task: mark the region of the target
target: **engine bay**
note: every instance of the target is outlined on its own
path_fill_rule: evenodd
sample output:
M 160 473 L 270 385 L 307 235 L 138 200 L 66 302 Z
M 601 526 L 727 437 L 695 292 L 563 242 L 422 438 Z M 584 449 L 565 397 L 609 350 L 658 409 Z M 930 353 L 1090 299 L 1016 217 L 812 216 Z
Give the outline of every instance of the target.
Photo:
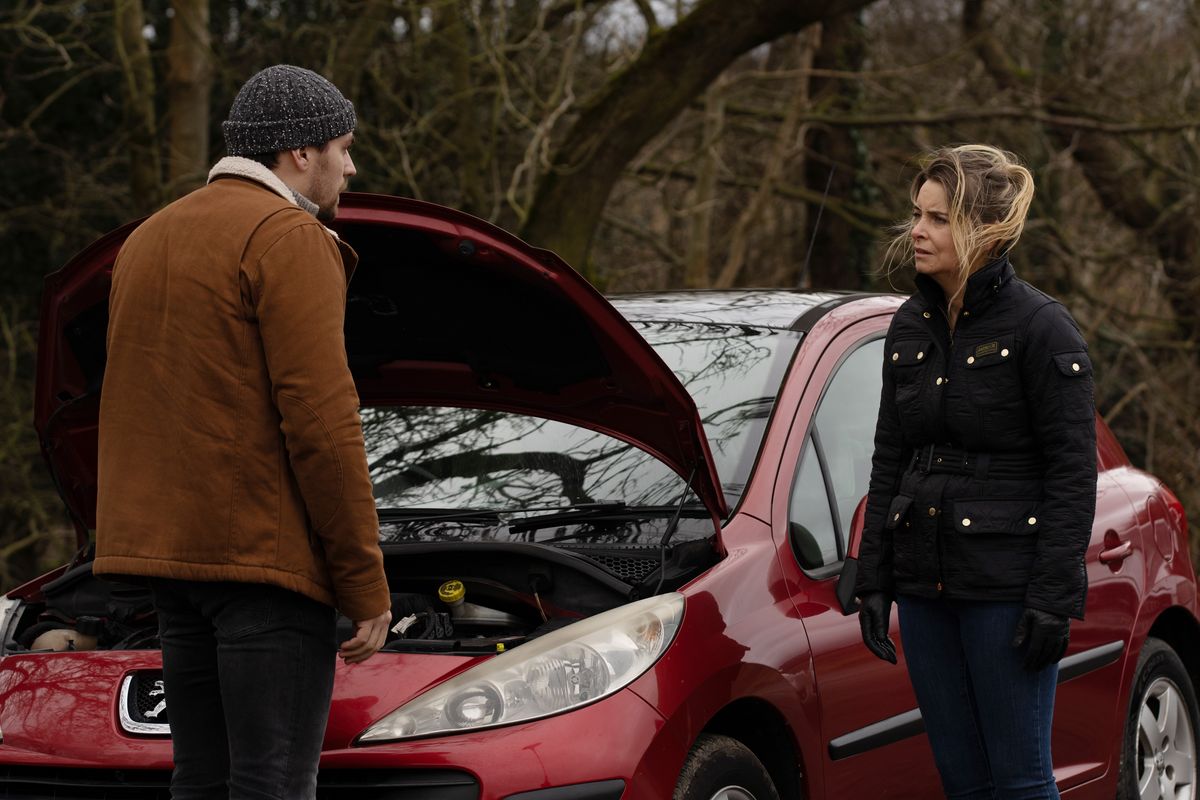
M 628 551 L 611 548 L 575 551 L 531 543 L 489 542 L 382 545 L 391 592 L 391 628 L 383 652 L 479 655 L 504 651 L 579 620 L 658 592 L 673 590 L 711 565 L 717 559 L 711 542 L 681 542 L 653 555 L 656 562 L 647 574 L 650 553 L 644 548 Z M 83 551 L 62 573 L 24 595 L 1 633 L 5 654 L 99 650 L 144 650 L 160 648 L 151 590 L 145 583 L 96 578 L 92 573 L 90 549 Z M 338 644 L 354 635 L 354 622 L 340 614 L 337 623 Z

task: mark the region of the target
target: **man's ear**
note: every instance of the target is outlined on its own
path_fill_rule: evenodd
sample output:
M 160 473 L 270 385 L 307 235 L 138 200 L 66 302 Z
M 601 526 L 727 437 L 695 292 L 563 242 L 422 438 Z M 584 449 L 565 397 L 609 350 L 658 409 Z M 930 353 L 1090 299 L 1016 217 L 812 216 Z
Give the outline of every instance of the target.
M 292 165 L 297 171 L 305 172 L 312 165 L 311 150 L 308 146 L 286 150 L 288 160 L 289 158 Z

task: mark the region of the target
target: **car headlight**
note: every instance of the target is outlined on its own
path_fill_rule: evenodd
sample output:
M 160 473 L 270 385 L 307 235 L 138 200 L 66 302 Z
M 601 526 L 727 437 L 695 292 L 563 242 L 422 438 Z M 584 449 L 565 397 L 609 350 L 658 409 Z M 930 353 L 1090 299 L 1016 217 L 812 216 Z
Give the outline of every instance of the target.
M 372 725 L 356 741 L 365 744 L 483 729 L 546 717 L 583 706 L 619 691 L 644 673 L 661 655 L 673 640 L 683 616 L 684 595 L 672 593 L 641 600 L 588 618 L 516 647 L 464 672 L 422 694 Z

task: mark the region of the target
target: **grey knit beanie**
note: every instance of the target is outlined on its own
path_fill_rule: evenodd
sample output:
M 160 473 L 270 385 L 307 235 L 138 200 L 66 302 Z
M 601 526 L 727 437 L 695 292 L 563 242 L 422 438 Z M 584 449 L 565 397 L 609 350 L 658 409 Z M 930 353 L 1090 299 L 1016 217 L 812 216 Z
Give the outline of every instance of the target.
M 357 120 L 353 106 L 330 81 L 310 70 L 290 65 L 275 65 L 262 70 L 251 77 L 240 89 L 232 104 L 228 119 L 221 124 L 229 155 L 240 156 L 270 153 L 324 143 L 354 130 Z

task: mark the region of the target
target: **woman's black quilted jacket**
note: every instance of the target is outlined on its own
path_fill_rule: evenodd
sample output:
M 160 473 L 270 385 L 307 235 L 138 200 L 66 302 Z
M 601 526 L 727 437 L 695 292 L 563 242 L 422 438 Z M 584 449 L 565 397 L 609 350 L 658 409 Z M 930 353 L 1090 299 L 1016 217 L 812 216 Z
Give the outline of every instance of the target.
M 927 276 L 917 276 L 918 291 L 896 312 L 886 338 L 883 386 L 856 589 L 933 597 L 1014 601 L 1058 615 L 1082 618 L 1086 588 L 1084 557 L 1095 513 L 1097 465 L 1092 370 L 1086 345 L 1072 317 L 1060 303 L 1016 277 L 1007 257 L 978 270 L 969 280 L 958 322 L 952 335 L 943 310 L 944 294 Z

